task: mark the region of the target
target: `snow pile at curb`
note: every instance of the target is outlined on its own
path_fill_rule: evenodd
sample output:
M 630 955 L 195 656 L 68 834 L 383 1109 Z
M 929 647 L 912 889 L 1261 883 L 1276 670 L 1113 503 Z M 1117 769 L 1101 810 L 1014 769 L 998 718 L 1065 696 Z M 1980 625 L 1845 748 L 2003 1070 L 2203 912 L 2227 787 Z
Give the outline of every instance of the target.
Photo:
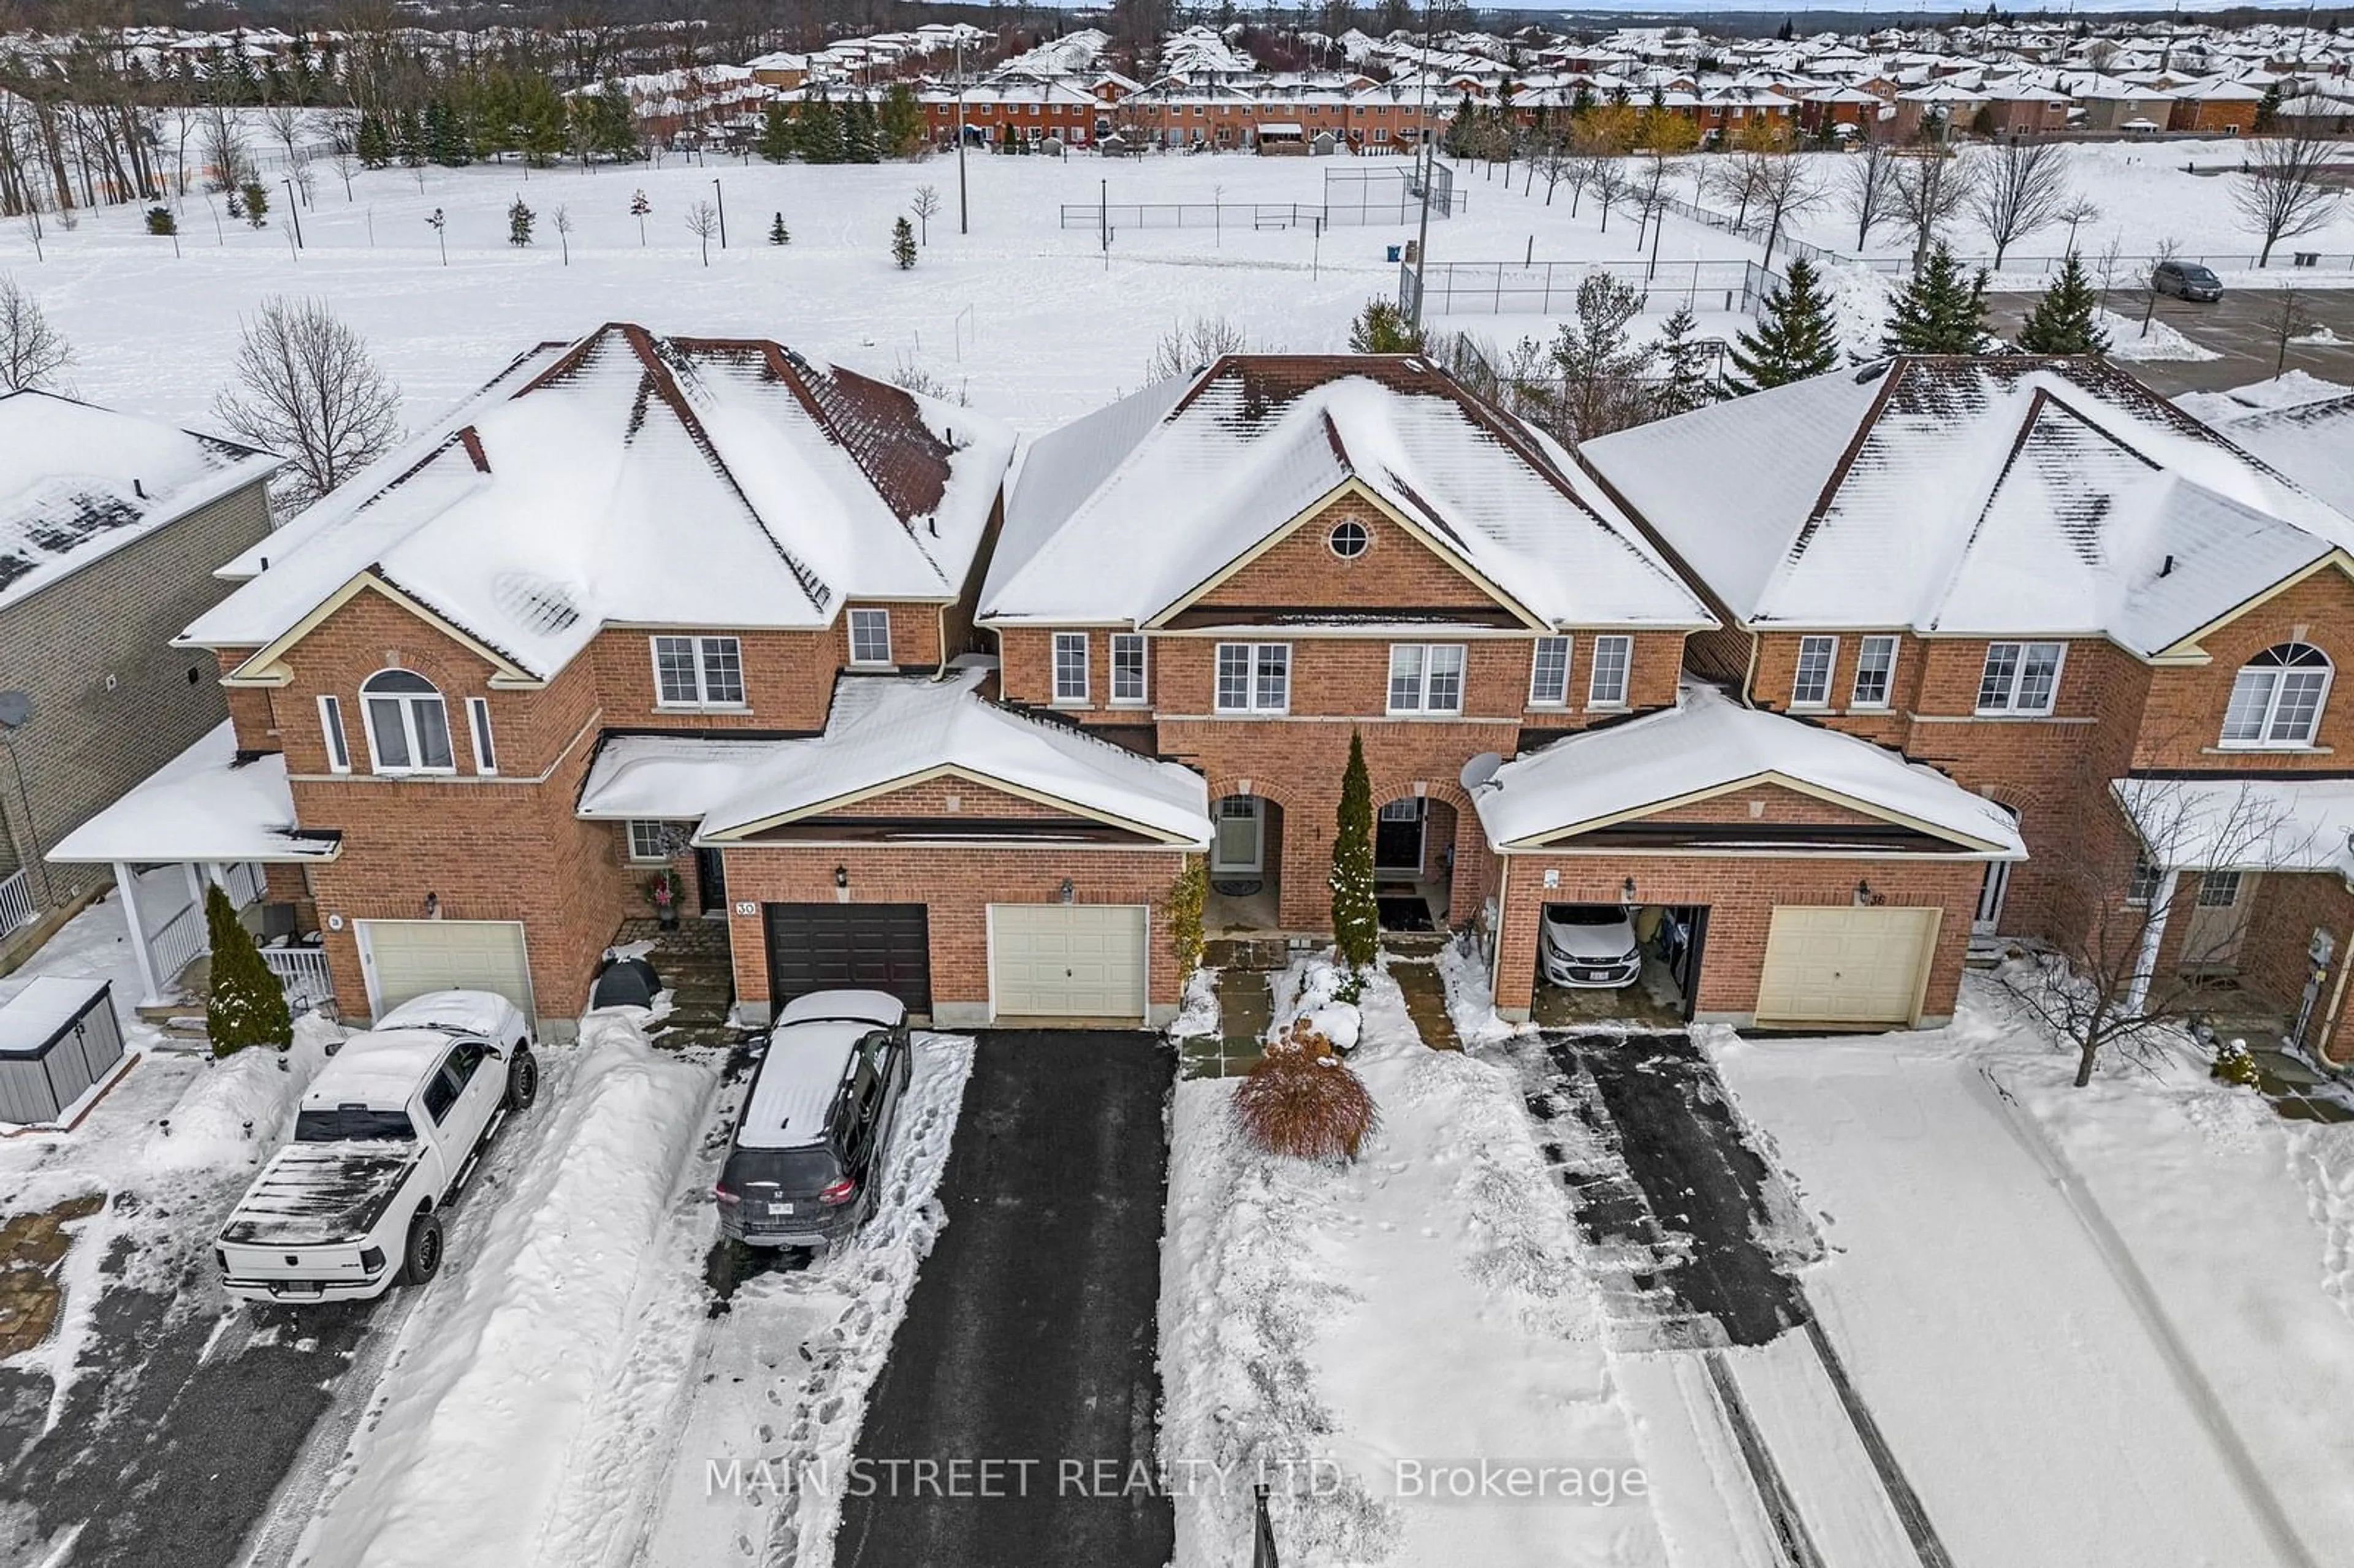
M 1165 1382 L 1161 1457 L 1176 1502 L 1178 1568 L 1229 1563 L 1248 1548 L 1252 1483 L 1263 1479 L 1286 1568 L 1374 1563 L 1495 1565 L 1664 1560 L 1658 1527 L 1640 1499 L 1497 1509 L 1412 1496 L 1412 1463 L 1534 1456 L 1624 1473 L 1638 1456 L 1630 1421 L 1616 1395 L 1590 1287 L 1579 1268 L 1566 1196 L 1543 1166 L 1511 1074 L 1458 1053 L 1428 1051 L 1417 1038 L 1394 980 L 1373 975 L 1360 1000 L 1364 1038 L 1353 1064 L 1380 1102 L 1384 1121 L 1359 1162 L 1342 1169 L 1267 1157 L 1248 1145 L 1234 1127 L 1231 1079 L 1180 1082 L 1173 1105 L 1171 1181 L 1162 1266 L 1161 1362 Z M 1278 980 L 1278 998 L 1315 998 L 1315 959 Z
M 577 1067 L 557 1103 L 541 1102 L 538 1156 L 518 1167 L 506 1188 L 476 1190 L 468 1199 L 493 1211 L 472 1256 L 458 1255 L 419 1307 L 433 1329 L 404 1347 L 397 1390 L 377 1416 L 366 1467 L 316 1525 L 314 1560 L 387 1568 L 451 1568 L 455 1563 L 530 1563 L 563 1482 L 565 1461 L 592 1394 L 617 1372 L 641 1266 L 666 1216 L 677 1171 L 690 1153 L 715 1078 L 709 1067 L 652 1050 L 638 1010 L 612 1010 L 583 1019 Z
M 2145 334 L 2141 321 L 2107 310 L 2095 310 L 2095 325 L 2110 337 L 2109 359 L 2126 363 L 2206 362 L 2221 358 L 2221 354 L 2200 344 L 2163 320 L 2151 319 Z
M 1218 989 L 1218 969 L 1199 966 L 1186 981 L 1178 1015 L 1164 1032 L 1171 1040 L 1181 1040 L 1218 1034 L 1222 1021 Z
M 1440 951 L 1437 962 L 1450 1020 L 1466 1049 L 1496 1043 L 1534 1026 L 1516 1026 L 1502 1020 L 1495 1011 L 1488 967 L 1468 939 L 1448 942 Z
M 143 1165 L 151 1173 L 192 1171 L 238 1164 L 259 1164 L 283 1141 L 302 1097 L 328 1057 L 326 1047 L 345 1038 L 348 1033 L 312 1012 L 295 1019 L 291 1046 L 284 1054 L 256 1046 L 212 1063 L 168 1114 L 169 1131 L 157 1127 L 142 1151 Z

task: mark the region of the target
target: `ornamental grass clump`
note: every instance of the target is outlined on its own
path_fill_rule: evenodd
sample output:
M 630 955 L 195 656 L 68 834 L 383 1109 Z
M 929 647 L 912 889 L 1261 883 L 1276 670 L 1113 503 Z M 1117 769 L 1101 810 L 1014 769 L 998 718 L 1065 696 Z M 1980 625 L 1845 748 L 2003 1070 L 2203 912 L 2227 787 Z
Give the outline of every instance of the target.
M 1378 1110 L 1364 1083 L 1336 1054 L 1330 1040 L 1301 1021 L 1273 1041 L 1235 1096 L 1235 1110 L 1244 1132 L 1257 1146 L 1269 1153 L 1336 1163 L 1353 1160 L 1378 1123 Z

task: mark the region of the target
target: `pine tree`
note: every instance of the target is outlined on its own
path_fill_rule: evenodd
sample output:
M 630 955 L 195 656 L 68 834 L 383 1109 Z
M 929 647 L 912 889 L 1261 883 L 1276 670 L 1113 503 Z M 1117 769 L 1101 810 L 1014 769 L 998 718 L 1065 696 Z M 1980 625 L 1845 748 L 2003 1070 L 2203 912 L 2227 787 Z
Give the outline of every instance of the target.
M 1680 307 L 1663 325 L 1654 351 L 1667 370 L 1667 377 L 1652 397 L 1655 417 L 1670 417 L 1695 409 L 1719 398 L 1723 394 L 1709 373 L 1710 348 L 1697 337 L 1698 321 L 1688 305 Z
M 880 161 L 878 128 L 872 105 L 864 98 L 853 100 L 845 105 L 843 113 L 843 161 L 854 164 L 873 164 Z
M 774 214 L 771 227 L 768 234 L 768 241 L 773 246 L 784 246 L 790 244 L 790 237 L 780 210 Z
M 1984 323 L 1987 274 L 1983 269 L 1969 278 L 1942 241 L 1933 249 L 1898 297 L 1882 343 L 1882 354 L 1967 355 L 1982 352 L 1987 337 Z
M 2087 275 L 2076 252 L 2069 251 L 2055 280 L 2029 314 L 2016 339 L 2019 348 L 2036 355 L 2081 355 L 2105 354 L 2110 339 L 2096 323 L 2099 292 Z
M 888 89 L 877 116 L 882 155 L 893 158 L 910 157 L 921 148 L 926 137 L 926 122 L 920 104 L 910 87 L 906 82 L 896 82 Z
M 842 122 L 833 106 L 822 95 L 804 102 L 796 121 L 798 150 L 803 161 L 811 164 L 834 164 L 843 161 L 843 142 Z
M 533 227 L 535 220 L 535 214 L 518 195 L 508 209 L 510 245 L 520 248 L 533 244 Z
M 913 227 L 906 216 L 901 216 L 895 219 L 893 230 L 892 254 L 896 266 L 901 270 L 911 270 L 917 260 L 917 249 Z
M 1814 376 L 1837 367 L 1837 338 L 1827 299 L 1819 285 L 1816 270 L 1804 258 L 1790 261 L 1785 285 L 1767 299 L 1765 313 L 1755 332 L 1741 331 L 1731 356 L 1735 374 L 1728 378 L 1728 389 L 1741 395 Z
M 211 948 L 207 1029 L 216 1056 L 227 1056 L 252 1045 L 270 1044 L 282 1048 L 291 1041 L 292 1022 L 281 983 L 265 966 L 250 934 L 244 928 L 224 890 L 217 884 L 208 886 L 206 898 L 206 916 Z
M 629 211 L 637 219 L 641 232 L 642 248 L 646 242 L 644 219 L 652 211 L 651 202 L 642 189 L 633 191 Z
M 1349 758 L 1342 779 L 1333 842 L 1331 908 L 1337 949 L 1342 962 L 1353 969 L 1363 969 L 1374 962 L 1379 944 L 1379 920 L 1373 850 L 1373 802 L 1361 735 L 1352 731 Z
M 266 214 L 269 209 L 269 188 L 258 180 L 249 180 L 240 186 L 239 191 L 246 220 L 251 228 L 258 229 L 266 226 Z
M 771 163 L 783 163 L 791 158 L 797 149 L 796 125 L 783 103 L 772 101 L 764 108 L 761 129 L 755 147 L 763 159 Z
M 363 166 L 371 169 L 380 169 L 391 163 L 394 152 L 391 136 L 382 118 L 374 114 L 363 114 L 357 125 L 355 140 L 355 152 Z
M 1350 350 L 1361 354 L 1413 354 L 1422 352 L 1426 344 L 1422 330 L 1412 323 L 1401 306 L 1387 298 L 1376 297 L 1370 301 L 1352 323 L 1350 334 Z

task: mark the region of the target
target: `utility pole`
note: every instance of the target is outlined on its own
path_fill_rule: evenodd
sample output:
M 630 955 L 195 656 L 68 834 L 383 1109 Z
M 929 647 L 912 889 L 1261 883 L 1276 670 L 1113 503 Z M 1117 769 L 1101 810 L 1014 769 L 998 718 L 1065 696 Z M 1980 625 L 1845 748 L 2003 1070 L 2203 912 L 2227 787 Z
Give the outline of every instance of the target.
M 1429 111 L 1431 62 L 1434 37 L 1434 0 L 1425 0 L 1426 34 L 1421 70 L 1421 107 L 1418 117 L 1423 166 L 1421 181 L 1421 209 L 1414 267 L 1415 288 L 1410 318 L 1413 328 L 1419 330 L 1423 318 L 1424 280 L 1428 263 L 1427 249 L 1433 153 Z
M 966 169 L 965 79 L 963 34 L 960 31 L 957 45 L 957 67 L 956 132 L 958 160 L 960 204 L 960 234 L 969 234 L 969 213 Z
M 300 224 L 299 207 L 292 181 L 289 179 L 281 182 L 288 195 L 288 212 L 292 227 L 292 236 L 297 249 L 303 245 Z
M 1108 179 L 1099 181 L 1099 247 L 1103 254 L 1105 269 L 1108 270 Z
M 726 233 L 725 222 L 724 194 L 718 178 L 715 177 L 712 181 L 716 199 L 716 208 L 720 241 L 723 251 L 726 249 Z

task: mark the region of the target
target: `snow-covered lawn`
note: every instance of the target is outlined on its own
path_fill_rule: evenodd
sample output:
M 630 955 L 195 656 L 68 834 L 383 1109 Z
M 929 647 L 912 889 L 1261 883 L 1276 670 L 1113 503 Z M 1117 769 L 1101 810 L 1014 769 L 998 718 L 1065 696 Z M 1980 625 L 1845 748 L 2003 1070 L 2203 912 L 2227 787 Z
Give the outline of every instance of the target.
M 2354 1445 L 2342 1416 L 2354 1404 L 2354 1320 L 2347 1316 L 2349 1219 L 2354 1219 L 2354 1130 L 2279 1122 L 2252 1092 L 2212 1085 L 2194 1067 L 2114 1071 L 2083 1092 L 2066 1087 L 2069 1064 L 1973 984 L 1959 1023 L 1946 1031 L 1846 1039 L 1746 1042 L 1712 1033 L 1720 1065 L 1744 1112 L 1817 1213 L 1831 1254 L 1807 1277 L 1808 1293 L 1959 1564 L 2292 1564 L 2333 1562 L 2354 1533 Z
M 1358 1069 L 1379 1104 L 1384 1122 L 1357 1162 L 1342 1171 L 1261 1155 L 1235 1132 L 1230 1106 L 1237 1080 L 1186 1080 L 1176 1086 L 1161 1334 L 1166 1410 L 1161 1447 L 1176 1491 L 1179 1568 L 1229 1563 L 1249 1540 L 1250 1480 L 1264 1474 L 1285 1563 L 1652 1564 L 1669 1561 L 1649 1499 L 1625 1479 L 1642 1467 L 1559 1183 L 1543 1166 L 1512 1075 L 1496 1065 L 1422 1046 L 1394 981 L 1383 975 L 1365 988 Z M 1415 1466 L 1485 1460 L 1578 1468 L 1588 1501 L 1439 1500 L 1414 1495 Z M 1278 988 L 1279 998 L 1299 990 L 1297 972 Z

